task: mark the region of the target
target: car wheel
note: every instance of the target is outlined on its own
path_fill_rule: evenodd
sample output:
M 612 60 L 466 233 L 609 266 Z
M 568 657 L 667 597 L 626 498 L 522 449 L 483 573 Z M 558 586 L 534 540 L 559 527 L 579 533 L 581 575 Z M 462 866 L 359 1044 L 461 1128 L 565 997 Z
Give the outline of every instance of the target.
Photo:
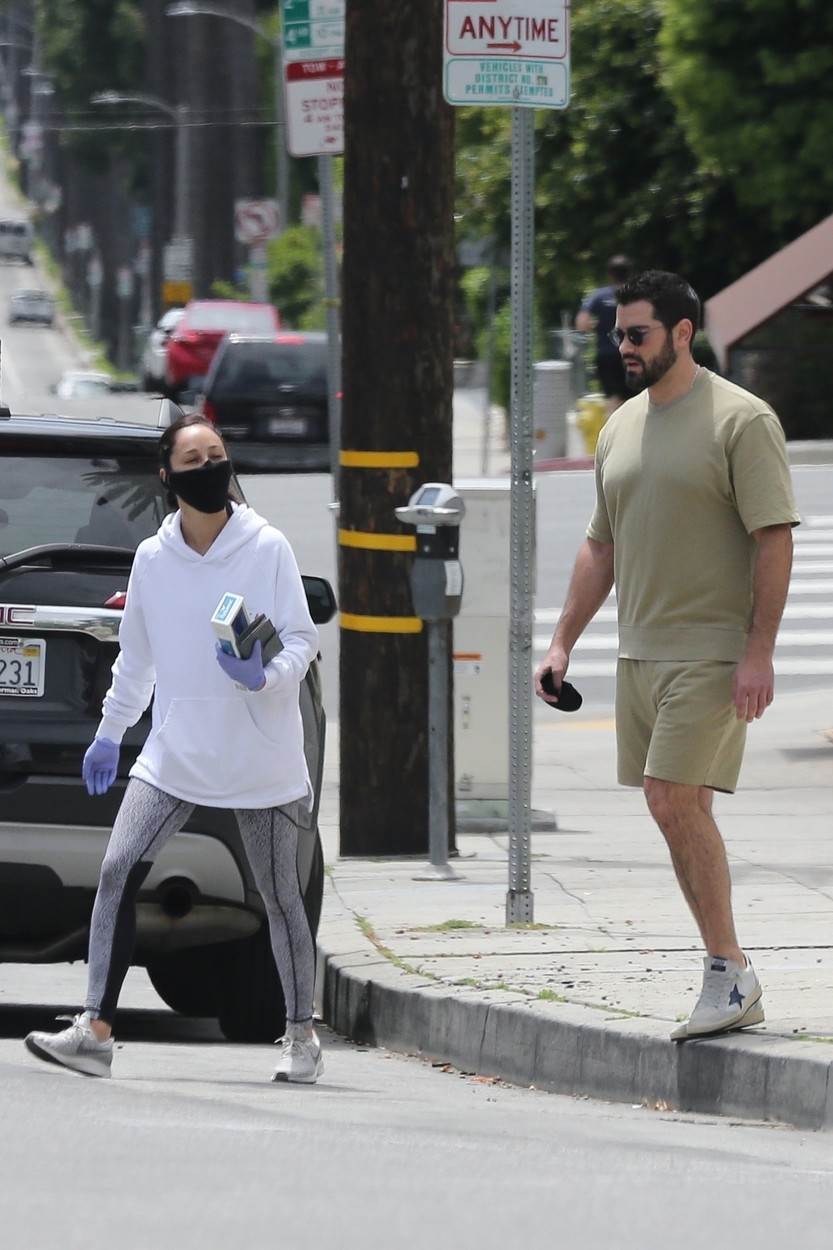
M 250 1043 L 272 1041 L 283 1033 L 286 1021 L 285 1001 L 273 959 L 266 922 L 253 938 L 226 944 L 225 959 L 217 963 L 220 974 L 220 996 L 219 1023 L 224 1034 L 230 1041 Z M 316 830 L 314 855 L 304 899 L 304 906 L 314 940 L 318 930 L 323 894 L 324 865 L 320 838 Z
M 147 373 L 143 373 L 140 380 L 141 390 L 145 392 L 152 393 L 161 389 L 156 379 Z
M 218 966 L 222 961 L 221 953 L 226 947 L 215 945 L 209 947 L 197 948 L 171 953 L 150 961 L 147 966 L 148 975 L 155 990 L 171 1009 L 183 1015 L 216 1017 L 219 1011 Z

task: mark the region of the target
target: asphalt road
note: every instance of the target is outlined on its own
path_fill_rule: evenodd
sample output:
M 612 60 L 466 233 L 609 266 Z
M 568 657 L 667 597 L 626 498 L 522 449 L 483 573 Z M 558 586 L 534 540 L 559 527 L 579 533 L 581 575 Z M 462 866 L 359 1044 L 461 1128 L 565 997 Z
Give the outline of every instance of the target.
M 77 1003 L 83 969 L 9 968 L 0 1000 L 0 1212 L 4 1245 L 40 1250 L 85 1248 L 95 1241 L 127 1250 L 225 1246 L 421 1250 L 503 1250 L 504 1246 L 554 1244 L 586 1250 L 730 1250 L 741 1240 L 766 1250 L 799 1243 L 804 1250 L 827 1250 L 833 1183 L 833 1142 L 829 1136 L 565 1098 L 507 1086 L 387 1052 L 348 1045 L 325 1032 L 326 1073 L 316 1088 L 274 1085 L 268 1079 L 274 1054 L 270 1048 L 224 1044 L 209 1022 L 185 1021 L 162 1009 L 136 971 L 127 980 L 112 1081 L 93 1080 L 37 1063 L 19 1040 L 29 1028 L 53 1027 L 54 1003 Z

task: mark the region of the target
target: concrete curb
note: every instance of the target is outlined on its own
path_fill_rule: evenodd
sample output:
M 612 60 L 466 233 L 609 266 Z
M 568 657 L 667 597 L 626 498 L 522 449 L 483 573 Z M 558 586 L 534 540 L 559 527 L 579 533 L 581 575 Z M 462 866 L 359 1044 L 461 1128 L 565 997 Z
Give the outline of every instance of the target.
M 355 922 L 330 888 L 327 909 L 343 913 L 319 940 L 322 1016 L 331 1028 L 354 1041 L 416 1054 L 472 1072 L 554 1092 L 709 1114 L 785 1123 L 803 1129 L 833 1128 L 833 1046 L 750 1033 L 675 1046 L 668 1039 L 669 1023 L 643 1018 L 612 1019 L 603 1011 L 579 1005 L 541 1001 L 497 991 L 456 990 L 399 969 L 357 932 Z

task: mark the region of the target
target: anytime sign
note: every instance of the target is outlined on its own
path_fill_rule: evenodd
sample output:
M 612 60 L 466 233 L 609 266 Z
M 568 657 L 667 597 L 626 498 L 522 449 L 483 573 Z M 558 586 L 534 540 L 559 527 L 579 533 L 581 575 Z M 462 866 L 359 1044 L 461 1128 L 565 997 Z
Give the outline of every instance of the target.
M 536 107 L 565 108 L 569 101 L 569 5 L 566 0 L 445 0 L 444 76 L 445 97 L 451 104 L 522 105 Z

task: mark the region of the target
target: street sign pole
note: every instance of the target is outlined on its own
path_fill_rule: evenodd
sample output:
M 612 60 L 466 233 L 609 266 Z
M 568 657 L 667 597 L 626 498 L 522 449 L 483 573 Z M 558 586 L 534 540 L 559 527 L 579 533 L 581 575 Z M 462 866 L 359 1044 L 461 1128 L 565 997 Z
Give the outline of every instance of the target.
M 340 303 L 336 255 L 334 191 L 333 184 L 333 159 L 329 156 L 318 156 L 319 192 L 321 197 L 322 211 L 328 363 L 327 367 L 328 409 L 332 498 L 335 503 L 339 497 L 339 476 L 341 433 L 341 400 Z
M 534 154 L 534 111 L 525 107 L 512 109 L 511 217 L 512 221 L 511 290 L 512 321 L 511 336 L 511 411 L 510 698 L 509 858 L 509 884 L 506 900 L 506 923 L 532 922 L 534 907 L 530 870 L 531 806 L 532 700 L 531 672 L 535 542 L 534 529 L 532 376 L 533 348 Z
M 333 505 L 338 502 L 341 429 L 341 367 L 340 312 L 335 227 L 335 204 L 332 157 L 343 153 L 343 107 L 345 0 L 282 0 L 283 71 L 286 96 L 285 118 L 288 149 L 294 157 L 316 156 L 321 200 L 327 337 L 328 418 Z
M 534 194 L 534 110 L 567 108 L 570 94 L 569 0 L 444 0 L 444 96 L 451 105 L 512 106 L 511 408 L 510 677 L 509 879 L 506 900 L 506 924 L 532 922 L 534 901 L 531 883 L 532 675 L 532 613 L 534 589 L 535 509 L 533 482 L 533 417 L 532 410 Z

